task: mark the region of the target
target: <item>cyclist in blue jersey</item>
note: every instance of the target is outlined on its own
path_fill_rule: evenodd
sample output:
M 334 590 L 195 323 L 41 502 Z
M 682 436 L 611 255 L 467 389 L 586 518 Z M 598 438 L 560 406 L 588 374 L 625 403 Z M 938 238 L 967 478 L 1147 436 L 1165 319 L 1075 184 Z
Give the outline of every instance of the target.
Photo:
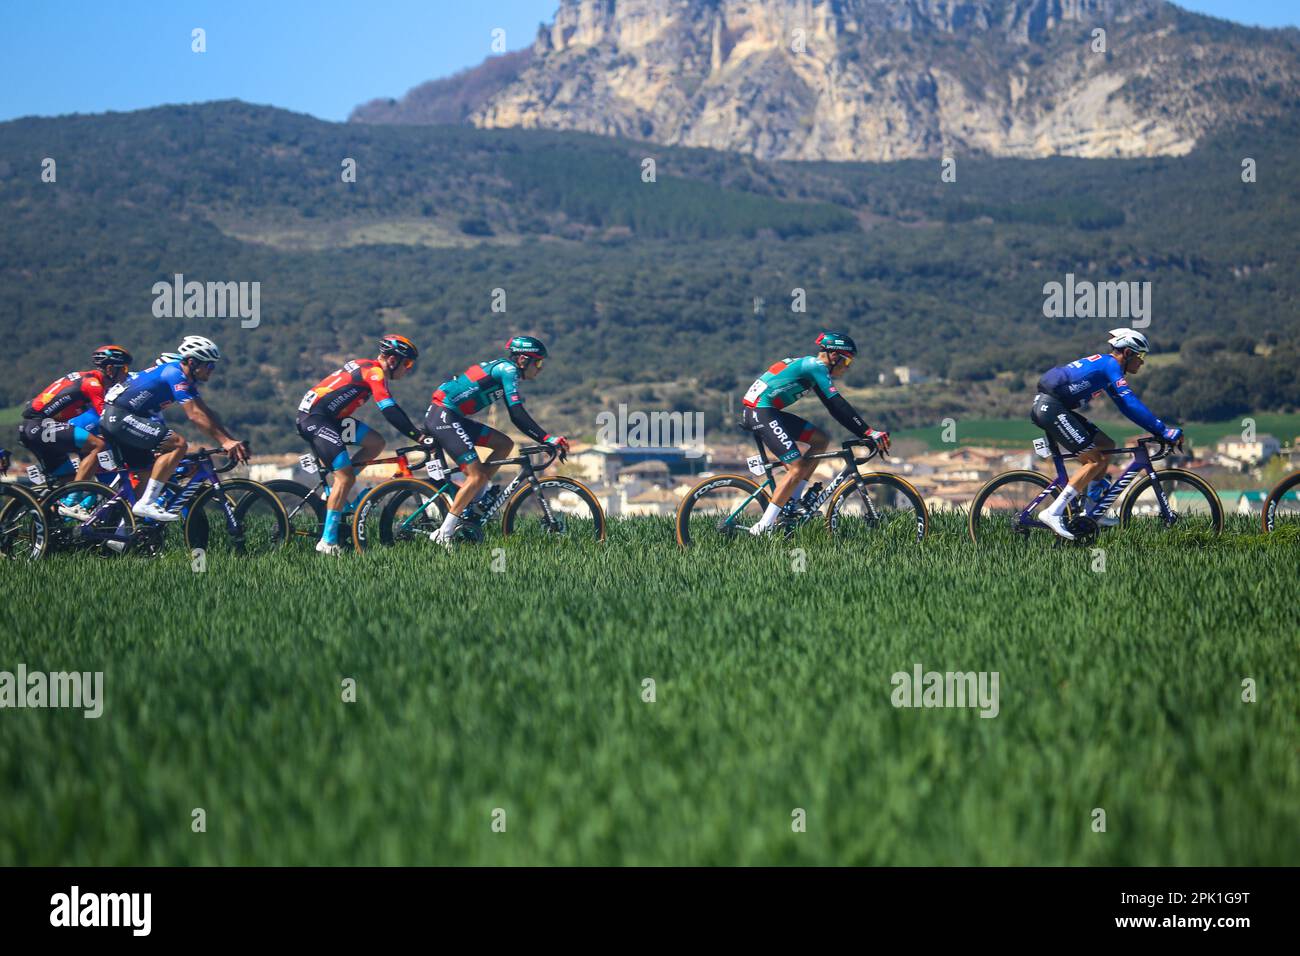
M 1040 379 L 1031 414 L 1031 420 L 1061 447 L 1076 454 L 1081 466 L 1052 504 L 1039 515 L 1039 520 L 1061 537 L 1072 540 L 1074 536 L 1065 525 L 1066 509 L 1072 501 L 1085 496 L 1089 485 L 1105 476 L 1109 463 L 1106 452 L 1115 447 L 1114 441 L 1091 422 L 1076 411 L 1104 391 L 1123 414 L 1136 424 L 1176 447 L 1183 441 L 1183 430 L 1165 424 L 1138 399 L 1128 384 L 1126 376 L 1137 373 L 1143 365 L 1150 345 L 1144 334 L 1128 328 L 1118 328 L 1109 333 L 1110 354 L 1095 354 L 1050 370 Z M 1113 526 L 1119 522 L 1113 517 L 1091 514 L 1094 503 L 1089 500 L 1086 504 L 1089 514 L 1103 526 Z
M 152 469 L 144 494 L 132 509 L 135 515 L 159 521 L 173 521 L 179 518 L 157 504 L 157 498 L 189 447 L 184 437 L 169 428 L 161 416 L 161 410 L 174 402 L 180 404 L 191 421 L 214 438 L 236 462 L 245 462 L 249 456 L 245 444 L 233 438 L 218 417 L 199 396 L 196 383 L 207 381 L 221 355 L 216 344 L 202 336 L 187 336 L 179 346 L 180 362 L 160 364 L 133 379 L 115 386 L 105 397 L 105 407 L 101 423 L 102 433 L 120 446 L 127 466 L 134 470 Z
M 496 490 L 487 485 L 500 466 L 489 466 L 479 460 L 475 446 L 487 446 L 492 457 L 503 458 L 511 453 L 515 444 L 508 436 L 467 416 L 489 406 L 503 396 L 513 425 L 534 441 L 558 446 L 562 460 L 570 447 L 566 437 L 548 433 L 537 424 L 525 409 L 517 382 L 535 379 L 543 367 L 547 354 L 546 346 L 536 337 L 520 335 L 508 341 L 509 358 L 499 358 L 472 365 L 459 375 L 441 384 L 433 393 L 425 421 L 425 429 L 460 467 L 466 477 L 441 527 L 433 536 L 434 542 L 449 546 L 468 509 L 475 504 L 485 510 Z
M 783 410 L 811 390 L 840 424 L 856 436 L 873 439 L 886 452 L 890 446 L 887 432 L 871 429 L 836 388 L 833 379 L 842 377 L 854 360 L 856 345 L 847 334 L 823 330 L 816 338 L 817 354 L 796 358 L 787 358 L 775 363 L 752 385 L 743 398 L 742 420 L 786 466 L 787 471 L 778 484 L 762 517 L 749 529 L 753 535 L 763 534 L 774 527 L 788 503 L 798 505 L 805 484 L 818 464 L 810 457 L 825 451 L 830 440 L 827 434 L 804 419 Z M 809 446 L 804 454 L 799 451 L 797 442 Z

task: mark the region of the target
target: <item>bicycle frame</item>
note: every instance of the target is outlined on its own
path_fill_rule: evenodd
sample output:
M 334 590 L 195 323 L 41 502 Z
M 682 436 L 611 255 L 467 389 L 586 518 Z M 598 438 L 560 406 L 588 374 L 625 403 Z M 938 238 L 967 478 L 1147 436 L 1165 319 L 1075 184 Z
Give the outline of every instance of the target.
M 170 512 L 180 513 L 205 485 L 210 485 L 219 492 L 221 488 L 220 471 L 211 465 L 211 455 L 220 450 L 203 449 L 182 459 L 159 499 L 160 505 Z M 96 472 L 95 479 L 110 488 L 116 487 L 114 494 L 96 507 L 89 518 L 79 524 L 77 533 L 83 538 L 100 541 L 118 540 L 126 541 L 130 535 L 122 535 L 120 527 L 110 532 L 96 530 L 92 525 L 108 507 L 125 500 L 127 509 L 132 508 L 138 501 L 130 476 L 131 468 L 120 467 L 115 469 Z M 238 526 L 228 501 L 223 494 L 219 499 L 224 512 L 228 528 L 232 534 L 237 534 Z M 190 471 L 189 480 L 183 487 L 174 483 L 175 475 Z M 114 449 L 115 458 L 121 461 L 121 456 Z
M 1134 458 L 1094 507 L 1093 512 L 1104 514 L 1124 492 L 1139 474 L 1144 473 L 1150 476 L 1163 519 L 1168 523 L 1173 517 L 1164 489 L 1156 477 L 1156 470 L 1152 463 L 1165 457 L 1167 451 L 1161 451 L 1153 457 L 1146 448 L 1149 443 L 1165 444 L 1151 439 L 1139 439 L 1136 446 L 1106 450 L 1105 455 L 1132 454 Z M 1033 516 L 1036 509 L 1047 498 L 1060 492 L 1068 483 L 1068 475 L 1065 465 L 1066 459 L 1077 459 L 1077 454 L 1063 455 L 1056 442 L 1049 442 L 1057 477 L 1024 509 L 1017 516 L 1015 526 L 1026 528 L 1035 527 L 1047 529 L 1046 525 Z
M 548 445 L 532 445 L 521 448 L 522 455 L 516 457 L 484 462 L 487 467 L 496 466 L 519 465 L 521 470 L 484 513 L 475 520 L 479 527 L 489 522 L 500 509 L 523 484 L 527 483 L 536 491 L 547 522 L 551 524 L 555 523 L 549 504 L 540 492 L 540 483 L 535 475 L 538 470 L 544 471 L 556 457 L 558 450 Z M 421 518 L 432 503 L 432 498 L 401 521 L 403 531 L 412 523 Z M 450 480 L 449 476 L 452 471 L 460 471 L 459 466 L 452 466 L 444 485 L 438 488 L 439 493 L 445 493 L 449 485 L 454 492 L 460 490 Z M 545 454 L 549 456 L 547 462 L 538 468 L 532 464 L 532 455 Z
M 880 454 L 878 446 L 871 444 L 866 458 L 858 460 L 852 449 L 869 444 L 864 438 L 843 442 L 840 450 L 808 456 L 804 460 L 817 461 L 835 459 L 842 459 L 845 463 L 843 468 L 830 483 L 807 508 L 804 521 L 816 514 L 846 480 L 861 477 L 858 467 Z M 724 519 L 723 524 L 730 524 L 750 503 L 762 491 L 774 492 L 777 485 L 773 472 L 780 462 L 771 460 L 761 438 L 751 432 L 766 474 L 764 480 L 755 491 L 748 496 Z M 863 496 L 872 520 L 877 520 L 880 516 L 869 496 Z

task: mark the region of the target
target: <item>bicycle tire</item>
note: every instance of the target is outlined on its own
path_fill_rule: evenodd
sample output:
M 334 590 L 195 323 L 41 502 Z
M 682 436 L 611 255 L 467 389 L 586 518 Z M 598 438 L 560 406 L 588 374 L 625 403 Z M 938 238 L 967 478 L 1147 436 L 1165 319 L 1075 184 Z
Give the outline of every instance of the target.
M 249 556 L 250 529 L 242 527 L 244 520 L 256 502 L 267 512 L 263 517 L 273 522 L 273 526 L 259 532 L 253 540 L 259 552 L 273 553 L 285 547 L 289 538 L 289 523 L 287 514 L 278 496 L 263 484 L 249 479 L 235 478 L 223 481 L 220 490 L 240 528 L 240 532 L 231 540 L 230 553 L 243 557 Z M 197 548 L 207 554 L 212 548 L 212 527 L 205 510 L 218 492 L 216 485 L 209 485 L 201 490 L 190 503 L 184 522 L 185 544 L 192 554 Z
M 690 521 L 691 515 L 698 505 L 712 492 L 733 489 L 738 493 L 732 497 L 751 496 L 759 505 L 761 510 L 765 510 L 770 502 L 769 493 L 752 479 L 745 476 L 732 474 L 722 474 L 705 479 L 698 483 L 687 492 L 677 510 L 675 518 L 675 534 L 678 545 L 684 549 L 692 547 L 692 537 L 690 529 Z
M 398 477 L 382 482 L 369 489 L 356 503 L 351 523 L 351 532 L 354 550 L 361 552 L 377 547 L 390 547 L 407 540 L 413 540 L 434 530 L 441 524 L 450 508 L 445 492 L 430 482 L 420 479 Z M 419 495 L 431 500 L 438 513 L 436 519 L 428 515 L 429 500 L 419 504 L 420 517 L 412 523 L 399 528 L 394 527 L 398 510 L 412 495 Z M 375 530 L 377 535 L 372 534 L 367 523 L 377 507 Z
M 5 482 L 0 484 L 0 559 L 35 561 L 43 558 L 49 545 L 50 537 L 47 517 L 40 500 L 33 494 L 17 484 Z M 31 521 L 31 528 L 25 532 L 23 528 L 23 521 Z M 15 551 L 19 543 L 24 545 Z
M 263 484 L 280 498 L 290 523 L 290 537 L 295 540 L 300 539 L 312 541 L 319 539 L 325 522 L 326 503 L 314 489 L 292 479 L 273 479 Z
M 1165 482 L 1181 481 L 1194 487 L 1203 495 L 1212 521 L 1214 534 L 1222 534 L 1224 516 L 1221 502 L 1216 491 L 1204 478 L 1192 472 L 1181 469 L 1166 469 L 1155 473 L 1161 482 L 1162 490 Z M 1126 495 L 1120 513 L 1121 526 L 1128 529 L 1132 523 L 1133 511 L 1142 493 L 1153 485 L 1152 475 L 1145 474 L 1133 484 Z
M 1300 495 L 1300 470 L 1286 477 L 1273 488 L 1265 500 L 1261 512 L 1262 528 L 1265 533 L 1272 533 L 1276 527 L 1276 516 L 1280 504 L 1287 494 L 1294 490 Z
M 506 503 L 502 515 L 502 534 L 507 537 L 516 532 L 520 512 L 534 492 L 553 491 L 557 494 L 569 493 L 574 495 L 587 506 L 593 526 L 595 540 L 600 543 L 606 539 L 606 522 L 604 513 L 599 501 L 593 492 L 579 480 L 565 476 L 554 476 L 539 479 L 536 489 L 529 482 L 520 486 Z M 562 519 L 558 523 L 567 526 L 567 522 Z M 554 529 L 547 528 L 549 532 L 554 533 Z
M 833 535 L 837 532 L 838 526 L 843 519 L 840 513 L 852 492 L 866 486 L 878 485 L 889 488 L 906 499 L 911 506 L 915 516 L 912 520 L 915 530 L 915 538 L 918 543 L 924 540 L 928 532 L 929 524 L 928 510 L 920 493 L 905 479 L 887 472 L 875 472 L 857 476 L 854 480 L 844 482 L 827 504 L 826 521 L 828 532 Z
M 983 486 L 972 501 L 968 517 L 968 532 L 973 543 L 979 544 L 979 529 L 983 507 L 988 500 L 998 489 L 1017 481 L 1034 485 L 1041 489 L 1047 489 L 1053 482 L 1038 472 L 1026 470 L 1013 470 L 995 476 Z

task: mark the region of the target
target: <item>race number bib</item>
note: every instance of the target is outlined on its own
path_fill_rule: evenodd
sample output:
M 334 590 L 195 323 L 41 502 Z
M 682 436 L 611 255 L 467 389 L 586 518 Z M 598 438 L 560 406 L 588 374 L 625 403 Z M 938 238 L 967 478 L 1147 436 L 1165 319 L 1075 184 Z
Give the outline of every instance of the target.
M 30 465 L 26 471 L 26 475 L 33 485 L 42 486 L 46 483 L 45 475 L 38 465 Z
M 442 462 L 435 458 L 431 458 L 426 464 L 426 472 L 434 481 L 441 481 L 446 478 L 448 473 Z
M 97 460 L 101 469 L 105 471 L 116 471 L 119 467 L 111 450 L 104 450 L 97 453 Z
M 104 399 L 106 403 L 113 403 L 125 390 L 127 385 L 126 381 L 115 385 L 107 392 Z
M 317 396 L 314 390 L 309 390 L 301 400 L 297 410 L 300 412 L 309 412 L 311 409 Z
M 1039 458 L 1048 459 L 1051 455 L 1048 440 L 1043 437 L 1033 439 L 1033 445 L 1035 453 Z
M 750 473 L 756 476 L 761 476 L 765 474 L 765 469 L 762 457 L 757 454 L 746 459 L 747 466 Z
M 314 456 L 310 455 L 302 455 L 299 460 L 299 465 L 302 470 L 310 474 L 315 474 L 318 470 L 318 465 Z
M 746 404 L 755 402 L 767 388 L 767 383 L 760 379 L 754 382 L 744 396 L 743 400 Z

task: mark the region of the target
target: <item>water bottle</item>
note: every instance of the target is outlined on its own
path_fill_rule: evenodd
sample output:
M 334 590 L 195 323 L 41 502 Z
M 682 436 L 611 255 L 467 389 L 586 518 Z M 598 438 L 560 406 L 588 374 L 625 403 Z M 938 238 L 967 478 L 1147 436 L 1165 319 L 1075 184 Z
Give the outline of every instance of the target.
M 810 510 L 815 506 L 816 500 L 820 494 L 823 487 L 823 482 L 814 482 L 805 493 L 802 499 L 802 505 L 805 509 Z
M 1086 495 L 1095 503 L 1099 503 L 1103 499 L 1110 487 L 1110 481 L 1104 478 L 1091 482 L 1087 490 Z

